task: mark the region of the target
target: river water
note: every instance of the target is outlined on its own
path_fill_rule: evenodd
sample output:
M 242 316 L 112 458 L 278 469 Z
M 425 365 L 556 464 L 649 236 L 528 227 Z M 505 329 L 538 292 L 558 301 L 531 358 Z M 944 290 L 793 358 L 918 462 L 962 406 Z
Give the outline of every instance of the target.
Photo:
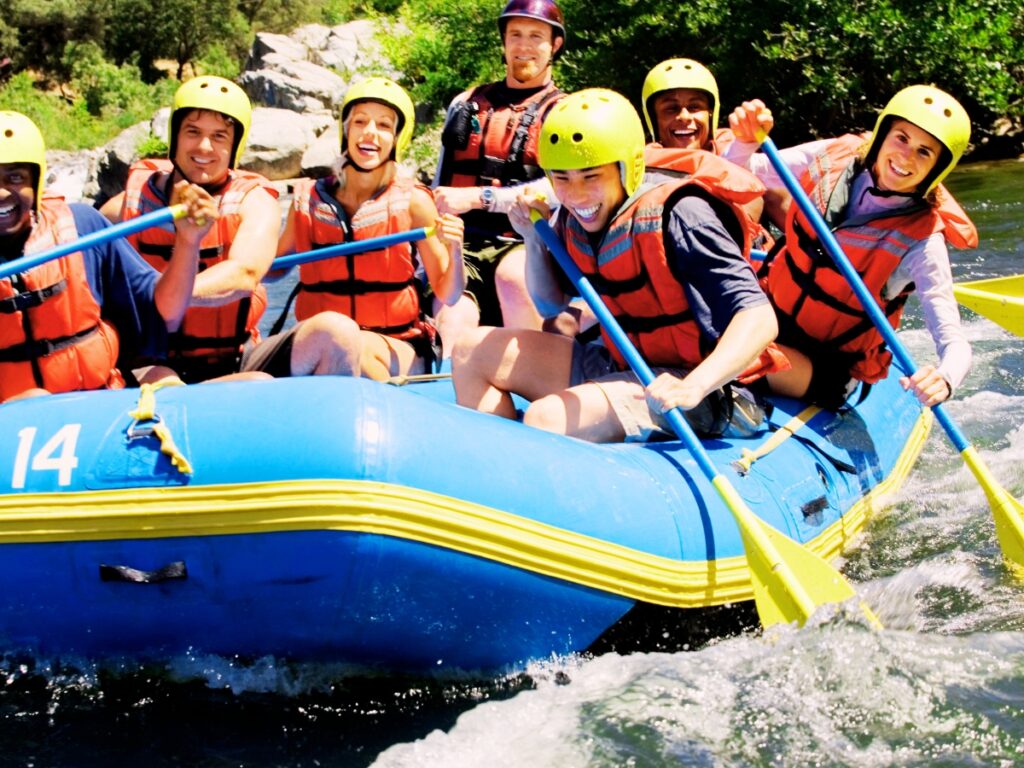
M 730 638 L 690 652 L 551 659 L 511 676 L 494 679 L 375 677 L 341 667 L 292 665 L 269 659 L 183 658 L 160 668 L 60 666 L 32 658 L 4 658 L 0 666 L 0 766 L 290 766 L 558 766 L 1024 766 L 1024 587 L 1003 567 L 987 500 L 937 425 L 913 473 L 892 506 L 870 523 L 861 543 L 841 566 L 887 626 L 878 633 L 836 617 L 804 628 Z M 948 409 L 1003 485 L 1018 499 L 1024 497 L 1024 341 L 965 311 L 967 329 L 975 350 L 975 369 Z M 1024 272 L 1024 162 L 964 166 L 948 184 L 978 225 L 983 243 L 977 251 L 954 254 L 954 274 L 958 281 Z M 932 347 L 913 300 L 901 336 L 916 360 L 931 360 Z

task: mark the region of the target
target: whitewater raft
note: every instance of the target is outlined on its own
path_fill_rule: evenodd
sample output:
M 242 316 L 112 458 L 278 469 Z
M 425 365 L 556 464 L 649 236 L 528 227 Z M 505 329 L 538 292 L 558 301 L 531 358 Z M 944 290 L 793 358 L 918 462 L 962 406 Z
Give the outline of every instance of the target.
M 532 660 L 587 650 L 615 635 L 616 626 L 645 607 L 686 615 L 705 608 L 752 601 L 751 586 L 735 521 L 680 442 L 596 446 L 455 406 L 450 381 L 395 386 L 338 376 L 166 388 L 143 394 L 136 390 L 65 394 L 0 406 L 0 652 L 29 652 L 48 657 L 167 659 L 186 653 L 333 661 L 405 670 L 514 669 Z M 749 439 L 706 441 L 707 451 L 760 518 L 829 560 L 840 554 L 908 474 L 928 433 L 931 416 L 890 377 L 842 414 L 818 410 L 790 400 L 776 399 L 771 428 Z

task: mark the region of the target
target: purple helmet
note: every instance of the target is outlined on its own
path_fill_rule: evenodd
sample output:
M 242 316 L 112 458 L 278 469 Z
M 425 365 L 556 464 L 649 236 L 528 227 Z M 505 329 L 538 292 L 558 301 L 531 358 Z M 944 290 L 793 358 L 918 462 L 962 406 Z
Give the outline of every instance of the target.
M 518 17 L 534 19 L 549 24 L 553 29 L 553 40 L 559 38 L 565 39 L 565 29 L 563 15 L 556 3 L 552 0 L 509 0 L 498 19 L 499 30 L 503 40 L 506 26 L 509 19 Z M 561 50 L 555 54 L 556 58 Z

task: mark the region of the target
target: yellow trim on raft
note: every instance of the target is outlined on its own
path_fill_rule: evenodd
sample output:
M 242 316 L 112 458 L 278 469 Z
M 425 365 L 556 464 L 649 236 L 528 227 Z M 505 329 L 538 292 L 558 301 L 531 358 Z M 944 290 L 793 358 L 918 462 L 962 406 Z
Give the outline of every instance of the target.
M 376 482 L 341 480 L 321 480 L 165 488 L 138 488 L 83 492 L 0 496 L 0 544 L 184 537 L 319 530 L 338 530 L 392 536 L 453 550 L 632 599 L 673 607 L 688 608 L 751 600 L 753 595 L 745 558 L 736 557 L 710 562 L 686 562 L 660 557 L 447 496 Z M 931 411 L 923 412 L 891 475 L 807 546 L 826 560 L 838 555 L 847 541 L 860 530 L 866 519 L 907 477 L 926 439 L 932 420 Z

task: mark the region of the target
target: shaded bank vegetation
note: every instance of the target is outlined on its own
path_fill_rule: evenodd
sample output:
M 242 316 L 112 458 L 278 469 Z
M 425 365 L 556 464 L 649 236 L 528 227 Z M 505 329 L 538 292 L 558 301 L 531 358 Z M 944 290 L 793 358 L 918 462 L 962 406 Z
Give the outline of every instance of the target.
M 682 6 L 673 0 L 589 2 L 585 0 L 561 0 L 568 27 L 568 48 L 557 69 L 557 79 L 566 90 L 602 84 L 637 98 L 645 71 L 664 57 L 687 56 L 702 60 L 716 72 L 722 92 L 723 114 L 742 99 L 758 96 L 770 104 L 776 116 L 780 144 L 871 127 L 877 110 L 903 85 L 928 81 L 951 92 L 966 106 L 974 122 L 975 156 L 1010 156 L 1021 153 L 1024 101 L 1024 8 L 1018 0 L 941 1 L 922 6 L 910 0 L 696 0 Z M 450 98 L 468 84 L 496 77 L 502 70 L 495 20 L 504 0 L 178 0 L 9 0 L 0 27 L 0 59 L 10 57 L 7 81 L 0 93 L 0 107 L 26 110 L 41 120 L 53 147 L 76 148 L 98 144 L 167 103 L 178 78 L 197 72 L 237 77 L 257 31 L 286 32 L 304 23 L 337 24 L 362 15 L 380 19 L 385 50 L 418 101 L 439 117 Z

